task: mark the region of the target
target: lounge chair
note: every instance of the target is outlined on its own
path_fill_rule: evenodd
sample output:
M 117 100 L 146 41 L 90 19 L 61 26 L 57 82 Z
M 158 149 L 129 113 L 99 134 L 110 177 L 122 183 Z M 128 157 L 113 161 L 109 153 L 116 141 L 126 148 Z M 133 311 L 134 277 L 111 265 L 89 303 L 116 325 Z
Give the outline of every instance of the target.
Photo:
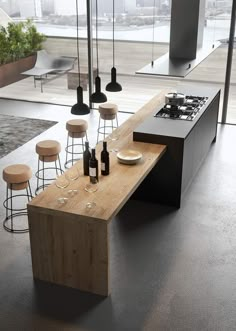
M 34 85 L 36 88 L 36 82 L 38 79 L 41 83 L 41 92 L 43 92 L 43 83 L 45 83 L 62 75 L 66 73 L 70 70 L 73 69 L 76 58 L 74 57 L 67 57 L 61 56 L 59 57 L 51 55 L 46 52 L 46 50 L 41 50 L 37 52 L 37 57 L 35 65 L 32 69 L 31 69 L 21 73 L 24 75 L 29 76 L 33 76 L 34 78 Z M 48 77 L 48 74 L 53 75 L 52 77 Z

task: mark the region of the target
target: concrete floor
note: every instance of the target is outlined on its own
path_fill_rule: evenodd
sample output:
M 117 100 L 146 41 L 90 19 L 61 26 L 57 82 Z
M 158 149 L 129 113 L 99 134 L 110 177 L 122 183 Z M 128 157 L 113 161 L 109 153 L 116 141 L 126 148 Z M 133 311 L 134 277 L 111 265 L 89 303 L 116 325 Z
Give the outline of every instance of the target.
M 219 126 L 217 141 L 211 148 L 208 155 L 183 200 L 181 208 L 177 210 L 164 206 L 130 200 L 111 223 L 111 285 L 112 293 L 110 297 L 104 298 L 71 289 L 33 281 L 28 234 L 9 234 L 0 226 L 0 329 L 5 331 L 54 331 L 93 331 L 137 331 L 141 330 L 156 331 L 215 331 L 236 330 L 236 184 L 236 159 L 235 154 L 236 126 Z M 36 165 L 36 158 L 34 148 L 36 141 L 47 138 L 58 139 L 61 143 L 65 143 L 65 121 L 72 117 L 68 107 L 64 107 L 5 100 L 0 100 L 0 113 L 29 117 L 58 120 L 58 124 L 0 160 L 0 171 L 9 163 L 24 162 L 30 164 L 34 172 Z M 96 111 L 87 116 L 90 126 L 90 138 L 93 143 L 95 138 L 93 133 L 97 123 Z M 0 186 L 1 200 L 5 199 L 5 186 L 1 179 Z M 4 209 L 0 206 L 0 217 L 4 218 Z M 129 115 L 121 114 L 120 121 L 125 120 Z

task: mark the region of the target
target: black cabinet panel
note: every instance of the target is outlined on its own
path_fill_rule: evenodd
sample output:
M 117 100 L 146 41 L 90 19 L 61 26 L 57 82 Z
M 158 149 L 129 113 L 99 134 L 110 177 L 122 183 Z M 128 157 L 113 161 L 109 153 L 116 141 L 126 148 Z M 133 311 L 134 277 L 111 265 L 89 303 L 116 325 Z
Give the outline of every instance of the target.
M 206 156 L 212 142 L 215 141 L 217 130 L 217 123 L 219 106 L 220 90 L 212 89 L 202 89 L 197 88 L 197 94 L 209 97 L 208 103 L 199 116 L 192 121 L 183 121 L 168 119 L 157 119 L 152 116 L 147 118 L 141 125 L 137 127 L 133 133 L 133 140 L 167 145 L 167 151 L 163 157 L 148 176 L 138 188 L 133 196 L 135 198 L 157 202 L 172 205 L 178 208 L 181 204 L 181 198 L 183 194 L 187 190 L 200 166 Z M 194 90 L 190 93 L 194 96 Z

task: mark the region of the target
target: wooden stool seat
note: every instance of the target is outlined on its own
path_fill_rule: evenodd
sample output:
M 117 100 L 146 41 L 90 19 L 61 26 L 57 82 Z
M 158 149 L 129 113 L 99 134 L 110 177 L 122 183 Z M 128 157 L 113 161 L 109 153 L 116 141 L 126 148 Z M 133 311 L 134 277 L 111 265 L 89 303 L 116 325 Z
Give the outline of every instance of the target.
M 100 105 L 99 106 L 99 112 L 102 119 L 107 120 L 111 120 L 115 119 L 116 115 L 118 111 L 118 108 L 116 104 L 110 103 L 104 103 Z
M 61 150 L 61 146 L 59 142 L 54 140 L 43 140 L 45 141 L 40 141 L 40 142 L 36 144 L 36 152 L 39 156 L 39 159 L 42 161 L 47 162 L 51 162 L 56 161 Z
M 77 138 L 81 138 L 85 136 L 86 134 L 87 128 L 88 130 L 88 125 L 87 121 L 78 119 L 73 119 L 66 122 L 66 128 L 70 137 Z
M 37 195 L 41 189 L 44 190 L 46 186 L 50 185 L 51 181 L 56 179 L 56 176 L 63 173 L 61 166 L 60 158 L 59 154 L 61 150 L 61 145 L 58 141 L 54 140 L 45 140 L 38 142 L 36 145 L 36 152 L 38 155 L 38 168 L 35 174 L 35 175 L 37 179 L 37 187 L 35 191 L 35 195 Z M 55 165 L 48 167 L 45 166 L 45 162 L 55 162 Z M 51 174 L 52 170 L 54 172 L 54 176 L 52 178 Z M 42 183 L 42 185 L 40 185 L 40 180 Z M 48 181 L 48 183 L 45 182 Z M 58 161 L 58 166 L 57 164 Z M 50 179 L 49 177 L 50 174 Z
M 3 169 L 2 178 L 7 183 L 6 198 L 3 203 L 3 205 L 6 211 L 6 216 L 3 222 L 3 226 L 6 231 L 16 233 L 23 233 L 28 232 L 28 224 L 24 225 L 26 223 L 25 220 L 23 226 L 22 226 L 21 222 L 17 222 L 17 227 L 14 226 L 13 218 L 20 216 L 27 216 L 27 210 L 26 203 L 30 201 L 33 197 L 30 185 L 30 180 L 32 176 L 32 172 L 31 168 L 27 165 L 23 164 L 13 164 Z M 18 192 L 13 195 L 13 190 L 25 190 L 25 192 Z
M 28 182 L 32 176 L 32 171 L 30 167 L 24 164 L 16 164 L 8 166 L 3 170 L 3 179 L 11 189 L 15 190 L 19 190 L 24 189 L 28 186 Z
M 102 135 L 104 140 L 108 134 L 111 134 L 114 129 L 118 127 L 118 119 L 117 115 L 118 111 L 118 107 L 116 104 L 107 102 L 106 103 L 100 104 L 99 107 L 99 120 L 97 132 L 97 144 L 99 140 L 99 136 Z M 116 120 L 116 125 L 113 124 L 113 120 Z M 107 124 L 107 121 L 110 121 L 110 124 Z
M 65 147 L 66 155 L 65 168 L 68 168 L 81 158 L 83 154 L 84 150 L 84 138 L 85 136 L 87 141 L 88 139 L 87 134 L 88 124 L 86 120 L 77 119 L 74 119 L 67 121 L 66 126 L 67 132 L 68 130 L 66 149 Z M 76 140 L 73 138 L 81 138 L 81 140 Z

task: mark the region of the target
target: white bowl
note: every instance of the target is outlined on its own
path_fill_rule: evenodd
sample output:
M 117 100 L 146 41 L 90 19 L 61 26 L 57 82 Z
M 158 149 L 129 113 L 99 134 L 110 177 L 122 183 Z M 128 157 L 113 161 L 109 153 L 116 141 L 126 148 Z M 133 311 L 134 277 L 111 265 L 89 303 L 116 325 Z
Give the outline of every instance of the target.
M 117 158 L 120 163 L 127 164 L 135 164 L 142 158 L 142 154 L 138 151 L 129 149 L 124 149 L 126 150 L 122 150 L 117 153 Z

